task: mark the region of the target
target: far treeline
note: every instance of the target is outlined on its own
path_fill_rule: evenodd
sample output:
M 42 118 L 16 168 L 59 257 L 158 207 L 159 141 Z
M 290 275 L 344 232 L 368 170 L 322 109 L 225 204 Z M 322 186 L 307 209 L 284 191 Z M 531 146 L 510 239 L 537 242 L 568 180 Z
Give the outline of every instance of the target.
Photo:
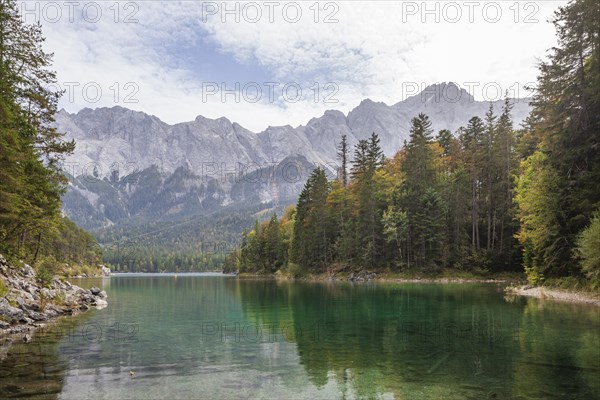
M 340 171 L 336 180 L 328 181 L 324 170 L 317 168 L 308 179 L 296 206 L 287 210 L 280 220 L 275 216 L 246 234 L 241 245 L 227 260 L 224 270 L 271 274 L 278 272 L 294 276 L 321 273 L 342 268 L 399 271 L 435 272 L 445 268 L 484 272 L 525 271 L 531 284 L 551 283 L 600 288 L 600 2 L 593 0 L 576 0 L 557 10 L 554 20 L 559 45 L 551 50 L 548 60 L 541 63 L 532 112 L 522 127 L 515 129 L 511 117 L 511 104 L 507 99 L 500 114 L 495 116 L 492 107 L 485 116 L 475 116 L 454 134 L 445 129 L 434 135 L 429 118 L 424 113 L 413 118 L 408 142 L 391 158 L 384 158 L 376 133 L 354 146 L 352 159 L 344 136 L 339 146 Z
M 50 70 L 52 55 L 42 51 L 43 39 L 40 24 L 28 25 L 22 23 L 15 0 L 0 0 L 0 254 L 9 258 L 20 259 L 33 264 L 51 278 L 54 273 L 72 274 L 87 271 L 99 262 L 99 249 L 94 238 L 62 215 L 60 198 L 64 192 L 67 182 L 59 167 L 60 160 L 74 150 L 74 142 L 63 142 L 61 134 L 51 127 L 61 93 L 47 88 L 56 87 L 56 74 Z

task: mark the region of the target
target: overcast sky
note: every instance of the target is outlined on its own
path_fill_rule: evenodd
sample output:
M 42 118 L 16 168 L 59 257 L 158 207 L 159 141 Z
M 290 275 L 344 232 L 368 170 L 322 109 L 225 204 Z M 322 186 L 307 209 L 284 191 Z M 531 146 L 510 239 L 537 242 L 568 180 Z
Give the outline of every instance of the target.
M 413 2 L 391 1 L 367 2 L 308 2 L 228 2 L 172 1 L 82 2 L 77 3 L 59 2 L 21 2 L 23 16 L 27 22 L 41 19 L 48 49 L 55 53 L 54 64 L 61 87 L 68 90 L 60 105 L 72 113 L 85 107 L 122 106 L 153 114 L 170 123 L 192 120 L 198 115 L 214 118 L 224 116 L 254 131 L 259 131 L 270 125 L 300 125 L 330 108 L 348 112 L 366 98 L 393 104 L 433 83 L 452 81 L 465 88 L 480 100 L 497 100 L 506 89 L 515 97 L 528 97 L 522 86 L 535 81 L 538 61 L 555 42 L 554 28 L 548 21 L 563 1 L 501 1 Z

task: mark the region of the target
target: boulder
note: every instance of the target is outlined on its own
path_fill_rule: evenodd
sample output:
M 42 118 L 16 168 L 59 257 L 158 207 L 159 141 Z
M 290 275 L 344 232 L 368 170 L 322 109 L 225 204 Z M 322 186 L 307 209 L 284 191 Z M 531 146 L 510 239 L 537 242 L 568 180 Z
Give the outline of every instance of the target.
M 28 277 L 32 277 L 36 276 L 35 270 L 29 265 L 25 263 L 22 269 L 24 276 Z
M 29 308 L 29 304 L 20 296 L 16 297 L 15 301 L 19 308 L 23 310 Z M 25 293 L 23 292 L 22 292 L 20 293 Z
M 97 298 L 93 304 L 94 305 L 96 309 L 102 309 L 106 307 L 107 307 L 108 304 L 106 300 L 98 298 Z
M 11 306 L 5 298 L 0 298 L 0 315 L 11 320 L 18 321 L 22 318 L 23 314 L 22 310 L 16 307 Z
M 90 290 L 91 294 L 95 296 L 97 296 L 101 293 L 101 289 L 100 289 L 96 287 L 92 287 Z
M 44 321 L 48 319 L 48 316 L 45 315 L 45 313 L 38 312 L 29 310 L 28 313 L 28 317 L 35 321 Z

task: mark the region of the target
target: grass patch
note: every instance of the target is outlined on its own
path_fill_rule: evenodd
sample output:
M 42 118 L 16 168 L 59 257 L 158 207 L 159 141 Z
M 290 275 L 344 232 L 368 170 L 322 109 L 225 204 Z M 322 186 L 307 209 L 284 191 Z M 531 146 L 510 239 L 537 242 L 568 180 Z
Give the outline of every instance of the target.
M 62 292 L 58 292 L 53 298 L 52 301 L 55 305 L 60 306 L 64 306 L 65 304 L 66 297 L 65 293 L 61 291 Z
M 0 297 L 4 297 L 9 294 L 10 291 L 6 286 L 3 280 L 1 278 L 0 280 Z
M 71 266 L 66 265 L 60 270 L 60 275 L 68 278 L 78 276 L 80 276 L 84 274 L 88 276 L 102 276 L 101 271 L 99 267 L 95 267 L 87 265 L 69 265 Z

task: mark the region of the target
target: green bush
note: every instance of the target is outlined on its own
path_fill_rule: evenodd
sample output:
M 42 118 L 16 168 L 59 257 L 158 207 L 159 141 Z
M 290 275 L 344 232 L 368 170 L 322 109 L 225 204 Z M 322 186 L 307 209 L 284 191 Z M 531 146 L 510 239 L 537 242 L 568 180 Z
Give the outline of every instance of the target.
M 581 259 L 581 266 L 583 271 L 589 279 L 596 281 L 600 281 L 600 214 L 598 211 L 592 219 L 591 223 L 587 228 L 583 230 L 578 239 L 576 251 Z
M 57 262 L 53 257 L 49 256 L 42 259 L 36 264 L 37 279 L 40 284 L 45 287 L 50 287 L 53 279 L 56 274 L 57 270 Z
M 544 275 L 540 272 L 538 268 L 534 266 L 527 266 L 527 264 L 524 268 L 528 283 L 535 286 L 541 285 L 544 281 Z
M 294 278 L 304 277 L 307 275 L 307 271 L 303 268 L 301 267 L 297 264 L 290 262 L 287 266 L 286 271 L 288 275 Z
M 65 305 L 66 298 L 66 294 L 62 291 L 58 293 L 52 299 L 54 304 L 61 306 Z

